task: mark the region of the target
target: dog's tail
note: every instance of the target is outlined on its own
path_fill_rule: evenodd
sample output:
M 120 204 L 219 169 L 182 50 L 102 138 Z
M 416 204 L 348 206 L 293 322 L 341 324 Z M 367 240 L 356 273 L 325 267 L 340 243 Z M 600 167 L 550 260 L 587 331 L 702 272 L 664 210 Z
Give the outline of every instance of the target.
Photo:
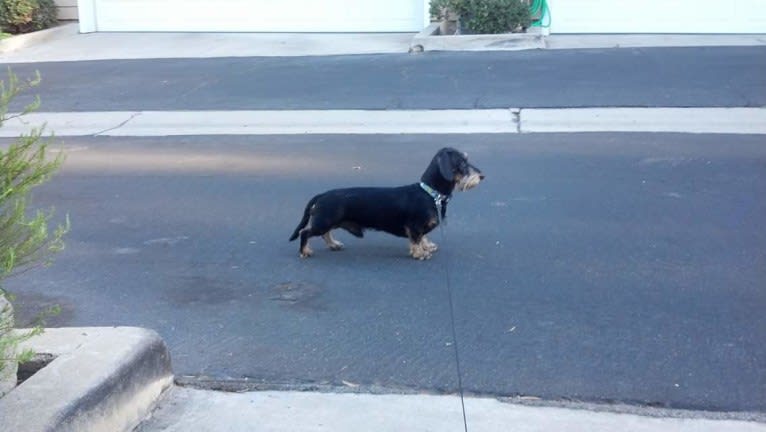
M 290 237 L 288 241 L 294 241 L 299 236 L 300 232 L 307 224 L 309 220 L 310 216 L 310 211 L 312 207 L 321 195 L 317 195 L 310 200 L 307 204 L 305 208 L 303 216 L 301 220 Z

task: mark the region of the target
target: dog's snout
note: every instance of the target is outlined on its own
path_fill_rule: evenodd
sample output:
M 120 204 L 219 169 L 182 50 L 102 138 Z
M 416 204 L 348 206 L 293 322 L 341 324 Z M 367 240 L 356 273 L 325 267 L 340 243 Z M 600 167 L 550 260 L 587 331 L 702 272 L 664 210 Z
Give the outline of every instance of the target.
M 478 176 L 480 181 L 483 180 L 484 180 L 485 176 L 478 168 L 472 165 L 470 165 L 471 174 L 473 175 L 477 175 Z

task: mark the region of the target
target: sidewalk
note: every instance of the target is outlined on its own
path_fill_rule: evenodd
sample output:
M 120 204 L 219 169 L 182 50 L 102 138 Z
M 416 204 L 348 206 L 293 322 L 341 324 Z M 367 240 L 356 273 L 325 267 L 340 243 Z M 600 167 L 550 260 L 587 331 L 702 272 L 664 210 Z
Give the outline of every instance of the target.
M 96 33 L 80 34 L 77 22 L 48 30 L 25 43 L 15 43 L 4 50 L 0 43 L 0 63 L 13 63 L 118 59 L 185 58 L 241 57 L 258 56 L 309 56 L 396 53 L 408 53 L 412 33 L 363 33 L 359 34 L 343 33 L 139 33 Z
M 402 53 L 408 52 L 415 33 L 169 33 L 99 33 L 79 34 L 78 23 L 69 23 L 56 28 L 0 42 L 0 63 L 15 63 L 120 59 L 181 58 L 308 56 Z M 766 35 L 678 35 L 656 34 L 639 35 L 627 34 L 623 35 L 550 35 L 545 40 L 546 49 L 584 49 L 650 47 L 739 46 L 766 46 Z

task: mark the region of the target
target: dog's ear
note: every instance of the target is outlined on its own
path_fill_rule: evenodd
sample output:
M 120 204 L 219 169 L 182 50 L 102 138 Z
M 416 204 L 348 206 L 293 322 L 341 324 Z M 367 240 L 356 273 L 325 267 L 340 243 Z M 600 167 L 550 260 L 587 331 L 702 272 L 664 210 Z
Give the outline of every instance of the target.
M 438 152 L 440 153 L 437 156 L 437 163 L 441 176 L 445 179 L 450 182 L 454 181 L 454 175 L 453 166 L 451 161 L 451 157 L 448 151 L 443 151 Z

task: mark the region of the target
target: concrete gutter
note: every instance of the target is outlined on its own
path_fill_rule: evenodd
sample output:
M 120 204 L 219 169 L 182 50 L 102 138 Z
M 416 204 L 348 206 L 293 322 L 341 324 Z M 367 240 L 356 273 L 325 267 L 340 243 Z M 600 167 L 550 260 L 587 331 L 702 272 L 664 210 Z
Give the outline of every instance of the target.
M 96 431 L 130 431 L 144 418 L 166 389 L 173 385 L 169 352 L 157 333 L 146 329 L 126 327 L 100 328 L 74 328 L 46 329 L 45 333 L 28 341 L 22 348 L 31 348 L 37 352 L 52 355 L 56 358 L 0 400 L 0 430 L 32 432 L 55 431 L 67 432 Z
M 273 391 L 242 393 L 227 393 L 174 387 L 167 398 L 161 402 L 150 418 L 139 426 L 136 432 L 150 432 L 225 431 L 229 432 L 274 431 L 311 432 L 332 431 L 336 432 L 377 431 L 423 431 L 456 432 L 464 430 L 460 398 L 453 395 L 399 395 L 341 394 L 306 392 L 281 392 Z M 550 407 L 535 407 L 505 403 L 493 398 L 467 397 L 465 401 L 468 430 L 475 432 L 492 432 L 503 431 L 526 432 L 551 431 L 586 432 L 766 432 L 766 424 L 737 420 L 718 420 L 696 417 L 695 412 L 688 412 L 686 418 L 666 418 Z
M 15 118 L 7 121 L 0 130 L 0 137 L 15 137 L 28 132 L 31 126 L 47 123 L 47 130 L 54 132 L 56 136 L 166 136 L 189 135 L 281 135 L 304 134 L 421 134 L 528 133 L 613 132 L 666 132 L 687 133 L 766 134 L 766 108 L 643 108 L 501 109 L 455 110 L 338 110 L 175 111 L 34 113 L 24 116 L 24 123 Z

